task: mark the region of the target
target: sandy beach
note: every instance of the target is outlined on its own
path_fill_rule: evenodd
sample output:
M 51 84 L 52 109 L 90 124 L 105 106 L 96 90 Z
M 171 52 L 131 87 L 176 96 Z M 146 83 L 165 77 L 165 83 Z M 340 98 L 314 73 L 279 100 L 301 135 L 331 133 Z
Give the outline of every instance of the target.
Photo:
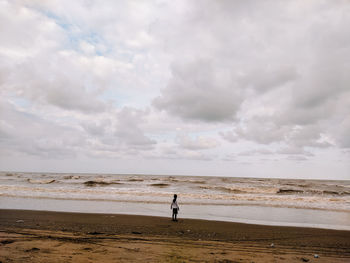
M 285 227 L 256 225 L 214 221 L 187 219 L 181 219 L 177 222 L 172 222 L 170 218 L 128 215 L 71 213 L 19 210 L 0 210 L 0 262 L 158 262 L 350 262 L 350 231 L 343 231 L 309 228 Z

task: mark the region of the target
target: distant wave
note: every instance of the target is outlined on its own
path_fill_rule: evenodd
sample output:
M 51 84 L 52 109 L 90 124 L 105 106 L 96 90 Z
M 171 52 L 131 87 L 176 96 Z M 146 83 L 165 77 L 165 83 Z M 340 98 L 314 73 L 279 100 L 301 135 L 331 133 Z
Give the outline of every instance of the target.
M 277 194 L 297 194 L 304 193 L 304 191 L 303 190 L 289 189 L 279 189 L 277 192 Z
M 132 179 L 128 179 L 127 181 L 132 182 L 142 182 L 145 180 L 141 179 L 137 179 L 133 178 Z
M 350 195 L 350 192 L 345 192 L 347 191 L 342 192 L 338 192 L 334 191 L 324 190 L 323 192 L 324 194 L 337 195 Z
M 323 190 L 309 189 L 287 188 L 263 187 L 248 187 L 224 186 L 206 185 L 202 185 L 198 187 L 199 189 L 216 191 L 217 192 L 237 194 L 261 194 L 265 195 L 266 194 L 273 195 L 277 194 L 278 195 L 317 195 L 315 196 L 324 195 L 328 195 L 345 196 L 350 195 L 350 191 L 344 191 L 343 189 L 339 190 Z
M 208 182 L 201 180 L 193 180 L 189 179 L 187 180 L 173 179 L 169 179 L 169 181 L 174 182 L 188 183 L 195 184 L 205 184 Z
M 41 180 L 27 179 L 28 182 L 34 184 L 50 184 L 56 182 L 56 180 L 52 179 Z
M 150 184 L 150 186 L 161 187 L 165 187 L 169 186 L 169 184 L 163 183 L 157 183 L 153 184 Z
M 84 185 L 91 187 L 98 185 L 103 186 L 115 184 L 123 184 L 119 182 L 111 182 L 99 181 L 95 181 L 92 180 L 84 182 Z
M 327 190 L 316 190 L 312 189 L 306 190 L 294 189 L 282 188 L 277 191 L 277 194 L 302 194 L 321 195 L 338 195 L 342 196 L 346 195 L 350 195 L 350 192 L 345 191 Z
M 65 181 L 66 180 L 73 179 L 80 179 L 80 176 L 76 175 L 67 175 L 69 176 L 64 176 Z
M 252 188 L 247 187 L 243 188 L 244 187 L 233 187 L 217 186 L 213 186 L 210 185 L 206 186 L 199 186 L 200 189 L 204 189 L 213 190 L 221 192 L 233 193 L 238 194 L 274 194 L 279 190 L 275 188 L 266 188 L 260 187 L 262 188 L 258 188 L 250 187 Z

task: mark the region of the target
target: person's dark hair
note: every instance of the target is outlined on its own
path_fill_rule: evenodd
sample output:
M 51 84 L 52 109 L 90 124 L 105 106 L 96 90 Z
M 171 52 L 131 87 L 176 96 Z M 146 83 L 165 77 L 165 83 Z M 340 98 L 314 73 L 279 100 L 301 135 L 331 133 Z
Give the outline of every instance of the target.
M 177 194 L 174 194 L 174 197 L 173 202 L 175 202 L 177 198 Z

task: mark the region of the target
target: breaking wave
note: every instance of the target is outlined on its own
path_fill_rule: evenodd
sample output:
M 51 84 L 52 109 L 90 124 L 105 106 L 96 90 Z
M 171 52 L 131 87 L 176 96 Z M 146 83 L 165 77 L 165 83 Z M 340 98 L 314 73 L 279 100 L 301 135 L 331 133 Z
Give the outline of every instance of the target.
M 55 182 L 57 181 L 53 179 L 41 180 L 27 179 L 28 182 L 32 184 L 50 184 Z
M 116 184 L 123 184 L 119 182 L 113 182 L 97 181 L 86 181 L 85 180 L 84 185 L 89 187 L 98 186 L 96 185 L 100 186 L 104 186 Z

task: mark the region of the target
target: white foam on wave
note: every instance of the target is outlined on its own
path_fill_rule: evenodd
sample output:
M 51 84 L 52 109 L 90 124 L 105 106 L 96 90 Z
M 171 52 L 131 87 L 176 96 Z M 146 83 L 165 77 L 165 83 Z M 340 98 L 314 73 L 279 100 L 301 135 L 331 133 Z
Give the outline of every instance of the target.
M 93 200 L 151 202 L 168 202 L 172 195 L 176 192 L 184 203 L 238 205 L 236 204 L 271 206 L 277 206 L 350 211 L 350 182 L 346 181 L 284 180 L 280 179 L 230 178 L 192 176 L 123 175 L 83 174 L 64 174 L 20 173 L 0 173 L 0 195 L 5 196 L 16 196 L 40 198 L 83 200 Z

